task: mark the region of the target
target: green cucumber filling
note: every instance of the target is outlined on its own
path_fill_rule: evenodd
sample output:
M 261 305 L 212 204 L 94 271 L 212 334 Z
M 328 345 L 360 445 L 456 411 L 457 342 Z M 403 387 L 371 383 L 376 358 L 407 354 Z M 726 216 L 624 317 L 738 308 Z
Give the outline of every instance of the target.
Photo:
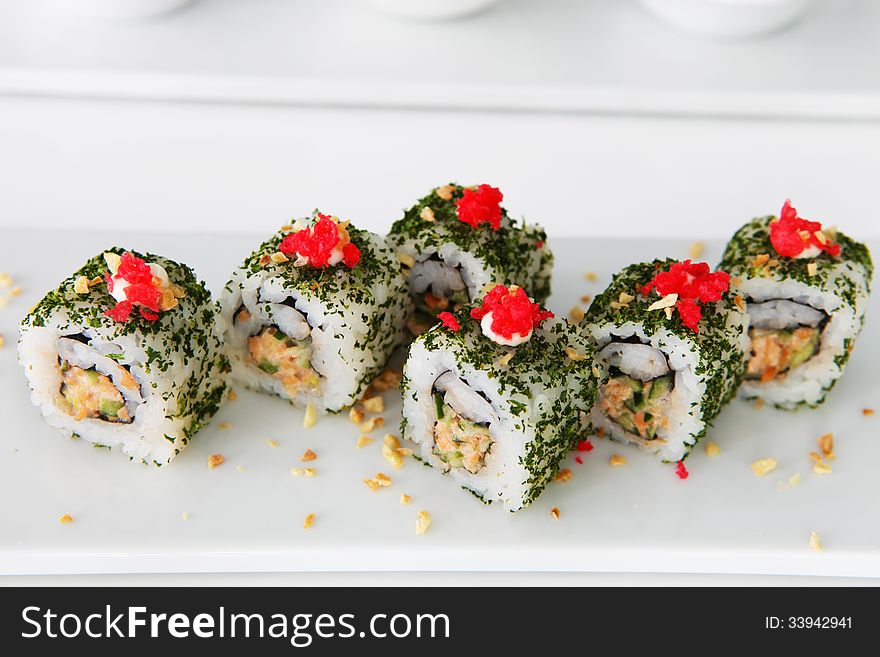
M 821 327 L 802 326 L 794 329 L 773 329 L 753 328 L 748 331 L 751 342 L 750 352 L 746 372 L 746 378 L 764 383 L 783 377 L 790 371 L 801 365 L 817 354 L 820 348 Z
M 62 359 L 60 366 L 61 373 L 60 404 L 64 411 L 79 421 L 86 419 L 97 419 L 117 423 L 129 423 L 133 420 L 127 409 L 122 395 L 109 376 L 100 373 L 93 368 L 86 369 L 73 365 Z M 130 382 L 136 386 L 133 377 Z
M 599 389 L 598 402 L 600 411 L 607 417 L 635 437 L 645 440 L 656 440 L 658 431 L 662 428 L 668 428 L 669 419 L 667 413 L 670 397 L 674 387 L 674 374 L 668 374 L 646 381 L 637 380 L 612 367 L 611 378 Z
M 437 418 L 433 427 L 434 446 L 432 451 L 447 467 L 447 471 L 452 468 L 462 468 L 472 474 L 478 474 L 485 465 L 485 459 L 493 443 L 487 426 L 473 422 L 463 417 L 443 402 L 442 394 L 435 392 L 434 399 L 437 410 Z
M 248 338 L 248 348 L 250 355 L 257 367 L 281 381 L 287 391 L 292 395 L 296 395 L 301 389 L 318 388 L 320 378 L 311 365 L 312 346 L 310 336 L 303 340 L 296 340 L 286 335 L 273 325 Z

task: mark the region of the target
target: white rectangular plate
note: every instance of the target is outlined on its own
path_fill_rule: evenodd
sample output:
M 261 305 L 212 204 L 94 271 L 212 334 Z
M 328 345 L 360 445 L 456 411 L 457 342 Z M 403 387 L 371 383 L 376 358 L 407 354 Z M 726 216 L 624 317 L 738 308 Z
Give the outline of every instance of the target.
M 880 383 L 873 377 L 880 362 L 876 299 L 845 376 L 820 410 L 786 413 L 737 400 L 722 413 L 708 437 L 722 452 L 710 458 L 700 446 L 687 461 L 690 477 L 680 481 L 671 467 L 626 446 L 594 438 L 595 450 L 565 460 L 574 475 L 569 483 L 553 483 L 531 508 L 511 516 L 497 506 L 484 506 L 445 477 L 411 460 L 395 472 L 379 453 L 384 431 L 397 432 L 400 397 L 386 392 L 386 428 L 374 431 L 375 443 L 357 450 L 358 430 L 345 416 L 321 418 L 311 430 L 301 429 L 302 413 L 281 400 L 241 390 L 172 465 L 160 469 L 132 463 L 120 454 L 62 438 L 39 419 L 14 356 L 18 322 L 30 306 L 89 257 L 113 244 L 154 252 L 188 263 L 217 291 L 229 273 L 261 240 L 260 236 L 13 231 L 0 231 L 0 270 L 10 272 L 24 291 L 0 311 L 0 333 L 7 338 L 0 362 L 0 574 L 242 571 L 467 570 L 690 572 L 880 576 L 880 456 L 879 417 L 866 417 L 861 409 L 880 406 Z M 557 255 L 551 309 L 564 316 L 582 295 L 599 293 L 615 271 L 632 262 L 661 256 L 688 257 L 687 241 L 554 239 L 549 243 Z M 816 438 L 834 431 L 836 458 L 831 475 L 814 475 L 808 453 L 817 449 Z M 315 478 L 291 476 L 307 447 L 317 453 Z M 778 460 L 779 469 L 763 477 L 754 476 L 749 464 L 767 456 Z M 391 487 L 371 492 L 362 482 L 381 471 L 393 477 Z M 416 513 L 428 509 L 434 521 L 426 535 L 415 534 Z M 716 263 L 722 244 L 709 242 L 703 258 Z M 811 531 L 818 532 L 826 550 L 817 553 L 808 546 Z M 209 471 L 208 455 L 222 452 L 226 463 Z M 624 467 L 609 467 L 613 452 L 626 457 Z M 777 489 L 796 473 L 802 483 L 786 490 Z M 306 514 L 317 514 L 313 528 L 301 528 Z M 585 281 L 586 270 L 598 272 L 598 282 Z M 412 505 L 400 505 L 400 493 L 412 495 Z M 66 512 L 75 518 L 68 526 L 57 521 Z M 561 509 L 558 521 L 548 514 L 552 506 Z

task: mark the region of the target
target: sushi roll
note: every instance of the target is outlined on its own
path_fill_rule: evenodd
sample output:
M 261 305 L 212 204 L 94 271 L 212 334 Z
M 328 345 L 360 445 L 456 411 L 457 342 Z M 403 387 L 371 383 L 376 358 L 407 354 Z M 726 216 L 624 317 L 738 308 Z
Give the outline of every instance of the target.
M 539 303 L 544 303 L 549 296 L 553 257 L 546 243 L 546 233 L 537 225 L 519 225 L 500 204 L 504 197 L 498 189 L 485 184 L 473 187 L 448 184 L 435 189 L 405 212 L 404 217 L 393 224 L 389 236 L 402 262 L 407 266 L 409 287 L 414 303 L 409 329 L 416 336 L 436 323 L 437 314 L 481 298 L 491 284 L 517 284 Z
M 729 291 L 729 276 L 723 271 L 711 272 L 708 264 L 665 260 L 630 265 L 614 276 L 608 288 L 593 301 L 584 320 L 584 328 L 595 342 L 597 368 L 601 378 L 590 420 L 594 429 L 622 442 L 631 443 L 667 462 L 681 461 L 704 435 L 711 421 L 736 392 L 744 366 L 744 350 L 747 345 L 747 316 L 734 302 L 734 294 Z
M 133 460 L 162 465 L 171 461 L 216 412 L 225 394 L 224 376 L 229 370 L 217 323 L 217 309 L 209 293 L 190 268 L 160 256 L 113 248 L 94 257 L 40 301 L 21 323 L 18 356 L 32 392 L 31 398 L 49 424 L 62 430 L 68 436 L 76 435 L 98 446 L 118 448 Z
M 557 473 L 560 462 L 582 433 L 582 416 L 591 406 L 595 391 L 590 343 L 572 326 L 531 302 L 522 288 L 498 285 L 475 305 L 440 313 L 440 323 L 413 341 L 404 369 L 403 388 L 402 435 L 418 445 L 417 457 L 445 474 L 486 503 L 498 501 L 509 511 L 516 511 L 532 502 Z
M 873 271 L 871 256 L 866 246 L 832 229 L 823 229 L 821 223 L 801 219 L 787 200 L 778 217 L 768 216 L 754 219 L 738 230 L 728 244 L 720 266 L 731 275 L 731 288 L 743 302 L 750 321 L 746 371 L 742 391 L 747 398 L 759 398 L 778 407 L 791 410 L 803 405 L 815 407 L 822 403 L 841 375 L 864 322 Z
M 300 406 L 312 405 L 319 411 L 330 414 L 352 405 L 386 364 L 394 348 L 401 342 L 410 301 L 401 264 L 382 237 L 316 211 L 312 216 L 283 227 L 249 256 L 224 288 L 219 301 L 225 324 L 225 339 L 232 366 L 233 377 L 247 387 L 272 393 Z

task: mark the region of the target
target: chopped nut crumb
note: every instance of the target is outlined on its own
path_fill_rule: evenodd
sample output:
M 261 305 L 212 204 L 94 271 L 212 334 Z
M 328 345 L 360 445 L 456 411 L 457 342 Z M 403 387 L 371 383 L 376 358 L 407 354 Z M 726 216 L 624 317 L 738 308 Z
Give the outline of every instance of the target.
M 824 548 L 821 542 L 819 534 L 815 531 L 811 531 L 809 542 L 809 547 L 814 550 L 822 552 Z
M 233 426 L 231 422 L 225 421 L 224 422 L 220 422 L 216 427 L 220 430 L 227 430 L 231 428 Z
M 295 467 L 291 469 L 291 473 L 295 476 L 304 476 L 310 478 L 314 477 L 317 472 L 315 468 L 303 468 Z
M 593 296 L 591 295 L 582 295 L 580 298 L 580 302 L 584 304 L 589 304 L 592 302 Z
M 271 257 L 267 254 L 265 254 L 260 257 L 259 264 L 262 268 L 266 266 L 271 262 Z
M 560 516 L 560 510 L 556 507 L 552 507 L 549 512 L 549 513 L 553 518 L 558 520 Z
M 595 435 L 600 438 L 603 438 L 605 435 L 605 428 L 600 426 L 596 430 L 596 431 Z
M 865 416 L 872 416 L 875 414 L 875 410 L 871 408 L 864 408 L 861 413 Z
M 367 479 L 363 480 L 370 490 L 374 491 L 381 487 L 387 487 L 391 485 L 392 481 L 390 477 L 380 472 L 375 475 L 372 479 Z
M 591 271 L 589 271 L 584 274 L 584 278 L 588 281 L 592 282 L 596 282 L 598 280 L 598 276 L 595 272 Z
M 81 275 L 75 279 L 73 288 L 75 293 L 80 294 L 89 294 L 89 278 L 83 275 Z
M 585 311 L 579 306 L 575 305 L 569 312 L 568 316 L 570 320 L 576 323 L 580 322 L 584 319 L 585 315 Z
M 416 533 L 420 535 L 425 534 L 429 527 L 431 523 L 431 517 L 428 511 L 423 510 L 418 512 L 416 524 Z
M 243 465 L 240 464 L 236 466 L 236 470 L 239 472 L 244 472 L 246 471 L 246 467 Z
M 222 464 L 225 460 L 223 454 L 211 454 L 208 459 L 208 468 L 212 469 Z
M 566 347 L 564 350 L 566 355 L 570 360 L 575 361 L 582 361 L 587 359 L 586 355 L 581 354 L 572 347 Z
M 305 412 L 303 419 L 302 426 L 305 430 L 313 427 L 317 422 L 317 412 L 315 407 L 313 403 L 308 403 Z
M 374 417 L 364 422 L 360 426 L 360 431 L 363 433 L 369 433 L 375 429 L 384 426 L 384 417 Z
M 613 467 L 618 467 L 623 465 L 626 463 L 626 459 L 622 456 L 617 454 L 612 454 L 609 460 L 609 465 Z
M 422 220 L 429 222 L 435 222 L 435 215 L 433 210 L 429 206 L 425 206 L 420 212 L 419 215 Z
M 817 441 L 823 454 L 830 455 L 833 451 L 834 442 L 834 438 L 833 433 L 827 433 L 820 437 Z
M 389 446 L 387 443 L 382 445 L 382 453 L 384 458 L 393 466 L 395 470 L 399 470 L 404 465 L 403 459 L 396 449 Z
M 625 292 L 621 292 L 618 298 L 618 302 L 623 305 L 627 305 L 636 298 L 632 295 Z
M 763 476 L 777 468 L 778 463 L 776 459 L 770 458 L 765 458 L 756 461 L 751 464 L 751 468 L 756 476 Z
M 788 482 L 788 486 L 793 487 L 799 485 L 801 481 L 801 476 L 798 472 L 789 477 Z
M 13 280 L 10 274 L 6 272 L 0 272 L 0 287 L 8 287 L 12 285 Z
M 689 248 L 689 255 L 692 260 L 697 260 L 702 255 L 705 246 L 703 242 L 697 241 L 691 244 Z
M 671 293 L 652 303 L 647 309 L 647 311 L 654 311 L 672 307 L 676 305 L 678 298 L 678 293 Z
M 358 439 L 356 444 L 357 448 L 362 448 L 374 442 L 374 439 L 370 437 L 365 435 L 361 435 Z
M 311 528 L 314 522 L 316 515 L 315 513 L 310 513 L 306 515 L 303 525 L 303 529 L 307 529 Z
M 443 200 L 448 201 L 452 199 L 454 194 L 455 188 L 453 185 L 445 185 L 437 188 L 435 191 L 436 195 Z
M 384 412 L 384 399 L 380 396 L 375 396 L 363 400 L 363 405 L 364 411 L 371 413 L 380 413 Z
M 734 297 L 734 303 L 740 311 L 745 312 L 746 310 L 746 303 L 744 299 L 741 295 L 737 294 Z
M 363 421 L 364 417 L 364 412 L 358 408 L 352 407 L 349 412 L 349 420 L 355 424 L 359 424 Z
M 711 441 L 707 443 L 705 450 L 708 456 L 715 456 L 719 455 L 721 451 L 719 446 L 715 443 Z
M 764 265 L 769 261 L 770 257 L 768 253 L 764 253 L 756 256 L 752 261 L 753 267 L 760 267 Z
M 822 462 L 816 462 L 812 468 L 814 473 L 821 475 L 830 474 L 832 470 L 831 466 L 826 463 Z
M 235 401 L 238 397 L 236 392 L 234 391 L 236 390 L 229 390 L 227 397 L 229 401 Z
M 811 262 L 807 264 L 807 272 L 810 277 L 815 277 L 818 272 L 818 266 L 816 262 Z
M 815 462 L 819 462 L 822 461 L 823 456 L 819 454 L 811 451 L 808 455 L 811 460 Z
M 558 471 L 554 478 L 554 482 L 563 483 L 570 481 L 572 477 L 572 471 L 567 468 L 563 468 Z
M 281 252 L 274 252 L 270 257 L 272 262 L 278 264 L 289 262 L 289 258 L 285 254 Z
M 398 252 L 397 255 L 398 260 L 406 267 L 410 268 L 414 267 L 415 263 L 415 259 L 411 256 L 403 252 Z
M 754 405 L 757 410 L 759 410 L 763 408 L 765 401 L 761 398 L 756 398 L 754 401 Z
M 392 449 L 396 450 L 400 448 L 400 443 L 398 437 L 394 435 L 389 433 L 383 437 L 383 443 Z
M 410 495 L 405 494 L 402 493 L 399 498 L 400 504 L 405 505 L 411 504 L 412 498 Z
M 301 461 L 306 462 L 315 460 L 317 458 L 317 454 L 311 449 L 307 449 L 301 458 Z
M 190 518 L 190 514 L 188 511 L 184 511 L 181 515 L 181 518 L 186 521 L 187 520 Z
M 272 439 L 266 439 L 266 444 L 273 449 L 278 447 L 278 442 Z
M 1 333 L 0 335 L 0 348 L 3 348 L 5 345 L 5 339 Z
M 515 354 L 514 352 L 507 352 L 497 360 L 497 365 L 502 367 L 507 365 L 513 358 Z
M 59 523 L 64 524 L 69 524 L 73 522 L 73 517 L 68 513 L 64 513 L 58 520 Z

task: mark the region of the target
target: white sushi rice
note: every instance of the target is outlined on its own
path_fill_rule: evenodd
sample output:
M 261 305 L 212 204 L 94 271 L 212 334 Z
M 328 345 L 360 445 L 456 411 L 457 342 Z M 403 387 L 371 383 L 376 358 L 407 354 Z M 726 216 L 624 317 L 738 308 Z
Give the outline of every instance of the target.
M 267 268 L 254 273 L 244 267 L 236 271 L 222 293 L 219 302 L 224 320 L 226 349 L 231 362 L 233 379 L 249 388 L 269 392 L 303 407 L 311 403 L 321 413 L 337 412 L 354 403 L 372 379 L 386 364 L 395 346 L 400 342 L 408 310 L 406 284 L 399 263 L 380 236 L 363 231 L 372 248 L 384 259 L 389 270 L 369 281 L 370 303 L 356 303 L 345 285 L 323 298 L 314 292 L 287 286 L 283 278 Z M 297 340 L 311 339 L 310 365 L 319 378 L 318 387 L 304 386 L 291 393 L 280 379 L 258 367 L 248 350 L 248 338 L 271 326 Z M 244 322 L 238 321 L 236 315 L 243 306 L 251 316 Z
M 668 425 L 658 427 L 656 437 L 661 440 L 646 440 L 632 434 L 601 412 L 597 403 L 589 415 L 594 430 L 600 428 L 610 437 L 621 442 L 636 444 L 642 450 L 670 462 L 679 461 L 685 456 L 705 429 L 702 407 L 702 401 L 707 389 L 706 378 L 712 373 L 697 374 L 701 358 L 695 341 L 682 339 L 669 330 L 658 328 L 652 335 L 648 335 L 641 324 L 630 322 L 619 325 L 611 324 L 591 324 L 586 328 L 597 344 L 596 363 L 604 371 L 613 365 L 632 378 L 644 381 L 672 372 L 675 378 L 666 413 Z M 732 311 L 727 316 L 727 324 L 734 335 L 740 332 L 742 349 L 748 344 L 748 338 L 744 327 L 746 319 L 743 313 Z M 621 342 L 636 336 L 642 344 Z
M 740 390 L 746 398 L 759 398 L 783 408 L 794 408 L 801 403 L 813 405 L 820 403 L 829 389 L 842 374 L 842 369 L 835 360 L 845 354 L 846 342 L 857 337 L 861 329 L 868 298 L 866 293 L 857 295 L 855 306 L 847 304 L 837 295 L 829 290 L 834 289 L 833 284 L 820 287 L 793 280 L 777 281 L 764 277 L 740 276 L 735 288 L 747 301 L 747 311 L 757 304 L 771 300 L 789 300 L 827 314 L 829 319 L 822 330 L 818 352 L 802 364 L 789 371 L 785 375 L 764 383 L 756 380 L 744 380 Z M 793 312 L 790 305 L 780 308 L 776 305 L 778 324 L 800 323 L 804 325 L 813 325 L 813 313 Z M 860 276 L 860 272 L 850 268 L 847 263 L 841 263 L 837 276 Z M 762 315 L 757 318 L 761 323 L 772 322 Z
M 428 351 L 420 341 L 412 345 L 404 371 L 415 393 L 405 398 L 403 411 L 407 418 L 410 434 L 418 445 L 421 458 L 442 471 L 447 467 L 434 452 L 433 426 L 438 417 L 432 391 L 437 379 L 449 373 L 461 380 L 475 393 L 482 393 L 488 398 L 493 418 L 488 427 L 492 443 L 484 461 L 484 466 L 476 475 L 461 467 L 450 468 L 448 474 L 460 485 L 476 493 L 487 501 L 501 501 L 507 510 L 515 511 L 521 507 L 521 502 L 527 490 L 528 472 L 520 459 L 528 443 L 535 439 L 534 424 L 510 413 L 509 401 L 500 391 L 497 379 L 491 379 L 486 372 L 458 362 L 454 354 L 446 349 Z M 477 421 L 486 413 L 483 403 L 476 403 L 466 394 L 459 394 L 452 404 L 447 391 L 445 400 L 462 416 Z M 521 395 L 515 397 L 516 401 L 526 404 L 530 409 L 544 405 L 556 391 L 536 391 L 536 399 L 530 400 Z
M 521 385 L 515 392 L 510 387 L 502 392 L 498 376 L 464 361 L 460 352 L 440 338 L 439 342 L 429 349 L 421 339 L 412 344 L 404 369 L 404 378 L 408 383 L 403 399 L 403 415 L 406 419 L 405 436 L 417 444 L 419 456 L 430 465 L 448 474 L 462 487 L 474 492 L 486 502 L 501 502 L 507 511 L 516 511 L 522 508 L 538 475 L 527 468 L 524 457 L 530 444 L 543 438 L 536 433 L 536 426 L 550 414 L 559 413 L 569 392 L 578 389 L 575 382 L 566 378 L 553 381 L 540 374 L 541 363 L 531 363 L 532 373 L 519 378 Z M 435 388 L 444 394 L 444 402 L 464 418 L 477 423 L 487 423 L 492 443 L 484 459 L 484 466 L 475 474 L 462 467 L 449 467 L 434 451 L 434 426 L 438 416 L 433 394 Z M 554 325 L 564 320 L 549 320 L 538 330 L 547 341 L 555 342 L 561 337 L 551 332 Z M 532 464 L 534 468 L 542 471 L 549 467 L 546 462 Z M 554 432 L 554 427 L 543 429 L 548 434 Z M 512 412 L 516 404 L 518 413 Z
M 69 437 L 74 434 L 96 445 L 121 448 L 124 454 L 137 461 L 166 463 L 175 457 L 175 444 L 165 439 L 165 435 L 177 435 L 187 423 L 184 418 L 169 419 L 169 406 L 176 405 L 172 398 L 165 400 L 191 374 L 191 366 L 179 362 L 166 373 L 144 366 L 147 360 L 142 338 L 137 335 L 118 337 L 111 343 L 88 327 L 80 332 L 89 338 L 89 345 L 78 343 L 73 355 L 69 346 L 72 341 L 63 336 L 79 333 L 64 333 L 51 327 L 34 327 L 23 331 L 19 344 L 19 358 L 31 388 L 31 400 L 39 408 L 48 424 L 61 430 Z M 100 373 L 110 376 L 124 397 L 132 419 L 132 423 L 110 422 L 95 417 L 78 420 L 66 412 L 59 403 L 62 375 L 59 365 L 59 356 L 65 357 L 73 365 L 85 368 L 94 367 Z M 121 365 L 127 365 L 131 374 L 140 387 L 138 391 L 129 391 L 119 383 Z M 124 354 L 117 360 L 108 359 L 104 354 Z
M 435 296 L 447 297 L 454 291 L 466 289 L 469 299 L 475 299 L 483 295 L 492 285 L 507 283 L 502 275 L 479 258 L 452 242 L 441 243 L 438 248 L 428 248 L 421 250 L 420 241 L 408 239 L 401 242 L 398 248 L 400 252 L 410 257 L 415 261 L 410 278 L 410 289 L 414 296 L 422 294 L 430 288 Z

